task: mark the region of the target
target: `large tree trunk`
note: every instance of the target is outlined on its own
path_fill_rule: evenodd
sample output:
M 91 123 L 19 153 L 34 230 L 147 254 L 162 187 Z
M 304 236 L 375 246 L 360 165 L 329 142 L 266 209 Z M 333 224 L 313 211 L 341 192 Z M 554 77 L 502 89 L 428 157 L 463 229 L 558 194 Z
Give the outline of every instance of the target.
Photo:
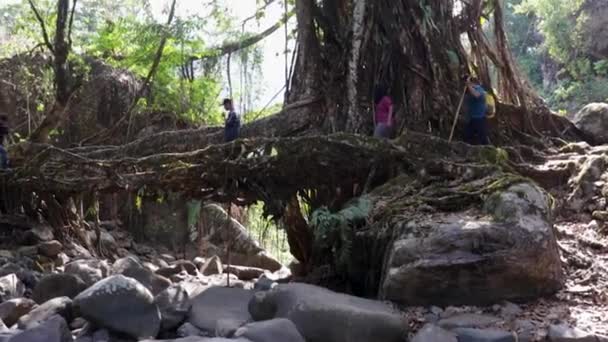
M 450 130 L 455 111 L 464 87 L 462 75 L 475 71 L 484 80 L 490 81 L 490 66 L 495 66 L 499 76 L 501 101 L 526 108 L 527 104 L 538 100 L 537 95 L 527 87 L 512 60 L 502 22 L 502 0 L 493 0 L 491 6 L 480 0 L 463 3 L 460 12 L 456 10 L 454 0 L 407 1 L 321 0 L 296 0 L 298 26 L 298 53 L 290 101 L 295 101 L 304 96 L 320 96 L 326 121 L 326 129 L 368 134 L 372 129 L 372 94 L 374 86 L 381 83 L 389 86 L 389 91 L 396 105 L 396 118 L 401 128 L 447 136 Z M 494 16 L 495 43 L 485 36 L 480 23 L 482 16 Z M 461 39 L 467 32 L 473 51 L 466 52 Z M 527 126 L 522 128 L 529 133 L 534 133 L 533 127 Z

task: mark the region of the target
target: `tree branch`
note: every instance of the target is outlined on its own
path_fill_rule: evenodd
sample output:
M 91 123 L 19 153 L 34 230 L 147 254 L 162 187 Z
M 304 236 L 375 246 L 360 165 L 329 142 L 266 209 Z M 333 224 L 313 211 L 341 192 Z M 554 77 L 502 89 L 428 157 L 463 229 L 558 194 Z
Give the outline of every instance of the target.
M 170 11 L 165 30 L 162 35 L 160 43 L 156 53 L 155 58 L 151 67 L 148 74 L 136 95 L 131 105 L 123 118 L 128 117 L 129 122 L 127 130 L 127 142 L 129 138 L 132 120 L 132 112 L 137 104 L 139 100 L 143 95 L 143 93 L 148 86 L 151 80 L 155 74 L 158 67 L 160 63 L 169 34 L 170 25 L 174 17 L 176 4 L 176 0 L 173 0 Z M 122 119 L 116 124 L 118 125 Z
M 77 4 L 77 0 L 73 0 L 73 5 L 71 11 L 69 22 L 68 35 L 68 43 L 71 48 L 72 45 L 72 38 L 71 36 L 72 32 L 73 22 L 75 10 Z
M 33 2 L 33 0 L 28 0 L 28 2 L 38 21 L 40 25 L 42 32 L 44 41 L 44 45 L 54 54 L 54 50 L 53 46 L 50 42 L 50 41 L 46 28 L 44 21 L 38 11 Z
M 223 45 L 213 48 L 199 56 L 192 56 L 189 60 L 200 60 L 210 58 L 215 58 L 234 53 L 238 51 L 254 45 L 263 40 L 275 32 L 280 28 L 293 16 L 294 12 L 292 11 L 285 17 L 284 17 L 272 26 L 260 33 L 236 42 L 229 42 Z

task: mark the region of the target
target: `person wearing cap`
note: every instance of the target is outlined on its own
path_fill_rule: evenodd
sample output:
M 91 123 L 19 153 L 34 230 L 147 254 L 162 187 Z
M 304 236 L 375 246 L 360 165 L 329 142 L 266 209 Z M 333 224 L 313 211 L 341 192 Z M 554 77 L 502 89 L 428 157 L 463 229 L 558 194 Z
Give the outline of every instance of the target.
M 232 99 L 227 98 L 223 100 L 223 107 L 228 113 L 226 117 L 225 124 L 225 142 L 229 142 L 235 140 L 239 137 L 240 123 L 240 119 L 234 110 L 234 107 Z
M 8 154 L 4 146 L 4 142 L 5 136 L 7 136 L 9 132 L 8 125 L 8 117 L 4 114 L 0 114 L 0 169 L 8 169 L 9 165 Z

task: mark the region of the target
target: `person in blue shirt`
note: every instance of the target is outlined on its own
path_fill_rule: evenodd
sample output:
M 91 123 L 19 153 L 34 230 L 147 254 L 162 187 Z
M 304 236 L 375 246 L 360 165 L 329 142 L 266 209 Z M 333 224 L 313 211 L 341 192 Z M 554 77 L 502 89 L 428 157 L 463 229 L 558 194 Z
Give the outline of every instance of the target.
M 225 122 L 225 142 L 229 142 L 235 140 L 239 137 L 240 123 L 240 119 L 234 110 L 234 107 L 232 99 L 227 98 L 223 100 L 224 109 L 228 112 Z
M 8 119 L 6 115 L 0 114 L 0 169 L 8 169 L 9 167 L 8 153 L 4 147 L 4 141 L 9 132 L 8 125 Z
M 468 76 L 467 81 L 466 80 L 467 92 L 465 99 L 466 116 L 467 122 L 465 130 L 465 142 L 472 145 L 489 145 L 488 135 L 487 120 L 486 116 L 487 110 L 487 106 L 486 99 L 487 93 L 477 78 Z

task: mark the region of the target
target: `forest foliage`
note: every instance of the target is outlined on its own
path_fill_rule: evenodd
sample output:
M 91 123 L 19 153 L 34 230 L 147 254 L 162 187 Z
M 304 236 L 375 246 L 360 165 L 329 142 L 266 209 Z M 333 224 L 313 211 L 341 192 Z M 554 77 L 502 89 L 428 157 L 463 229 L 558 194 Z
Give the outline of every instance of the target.
M 585 5 L 596 2 L 592 0 L 510 0 L 507 7 L 509 37 L 511 41 L 511 47 L 521 68 L 528 76 L 531 82 L 554 110 L 561 112 L 573 113 L 589 102 L 608 102 L 608 56 L 595 56 L 588 51 L 590 40 L 602 38 L 592 36 L 585 31 L 588 21 L 599 19 L 591 17 L 596 13 L 585 10 Z
M 214 49 L 227 42 L 233 42 L 245 39 L 256 33 L 265 14 L 266 1 L 257 1 L 258 11 L 244 22 L 237 19 L 228 1 L 205 1 L 192 11 L 182 8 L 170 25 L 166 27 L 167 8 L 160 14 L 153 11 L 151 1 L 80 0 L 76 3 L 72 37 L 73 45 L 70 61 L 71 66 L 83 65 L 82 60 L 85 56 L 97 58 L 113 66 L 126 69 L 144 79 L 152 66 L 162 35 L 168 35 L 161 61 L 154 75 L 150 93 L 141 99 L 138 108 L 147 111 L 171 112 L 194 124 L 220 124 L 223 119 L 219 100 L 222 95 L 232 94 L 241 104 L 240 108 L 256 117 L 267 115 L 266 108 L 254 108 L 263 85 L 260 81 L 263 51 L 260 44 L 240 49 L 230 56 L 221 55 L 215 56 Z M 20 0 L 0 5 L 0 58 L 26 53 L 44 51 L 39 23 L 26 0 Z M 56 0 L 32 0 L 40 13 L 49 32 L 54 32 L 56 13 Z M 227 63 L 231 63 L 233 80 L 227 80 Z M 167 2 L 156 1 L 157 5 L 163 3 L 168 6 Z M 230 89 L 233 82 L 236 89 Z

